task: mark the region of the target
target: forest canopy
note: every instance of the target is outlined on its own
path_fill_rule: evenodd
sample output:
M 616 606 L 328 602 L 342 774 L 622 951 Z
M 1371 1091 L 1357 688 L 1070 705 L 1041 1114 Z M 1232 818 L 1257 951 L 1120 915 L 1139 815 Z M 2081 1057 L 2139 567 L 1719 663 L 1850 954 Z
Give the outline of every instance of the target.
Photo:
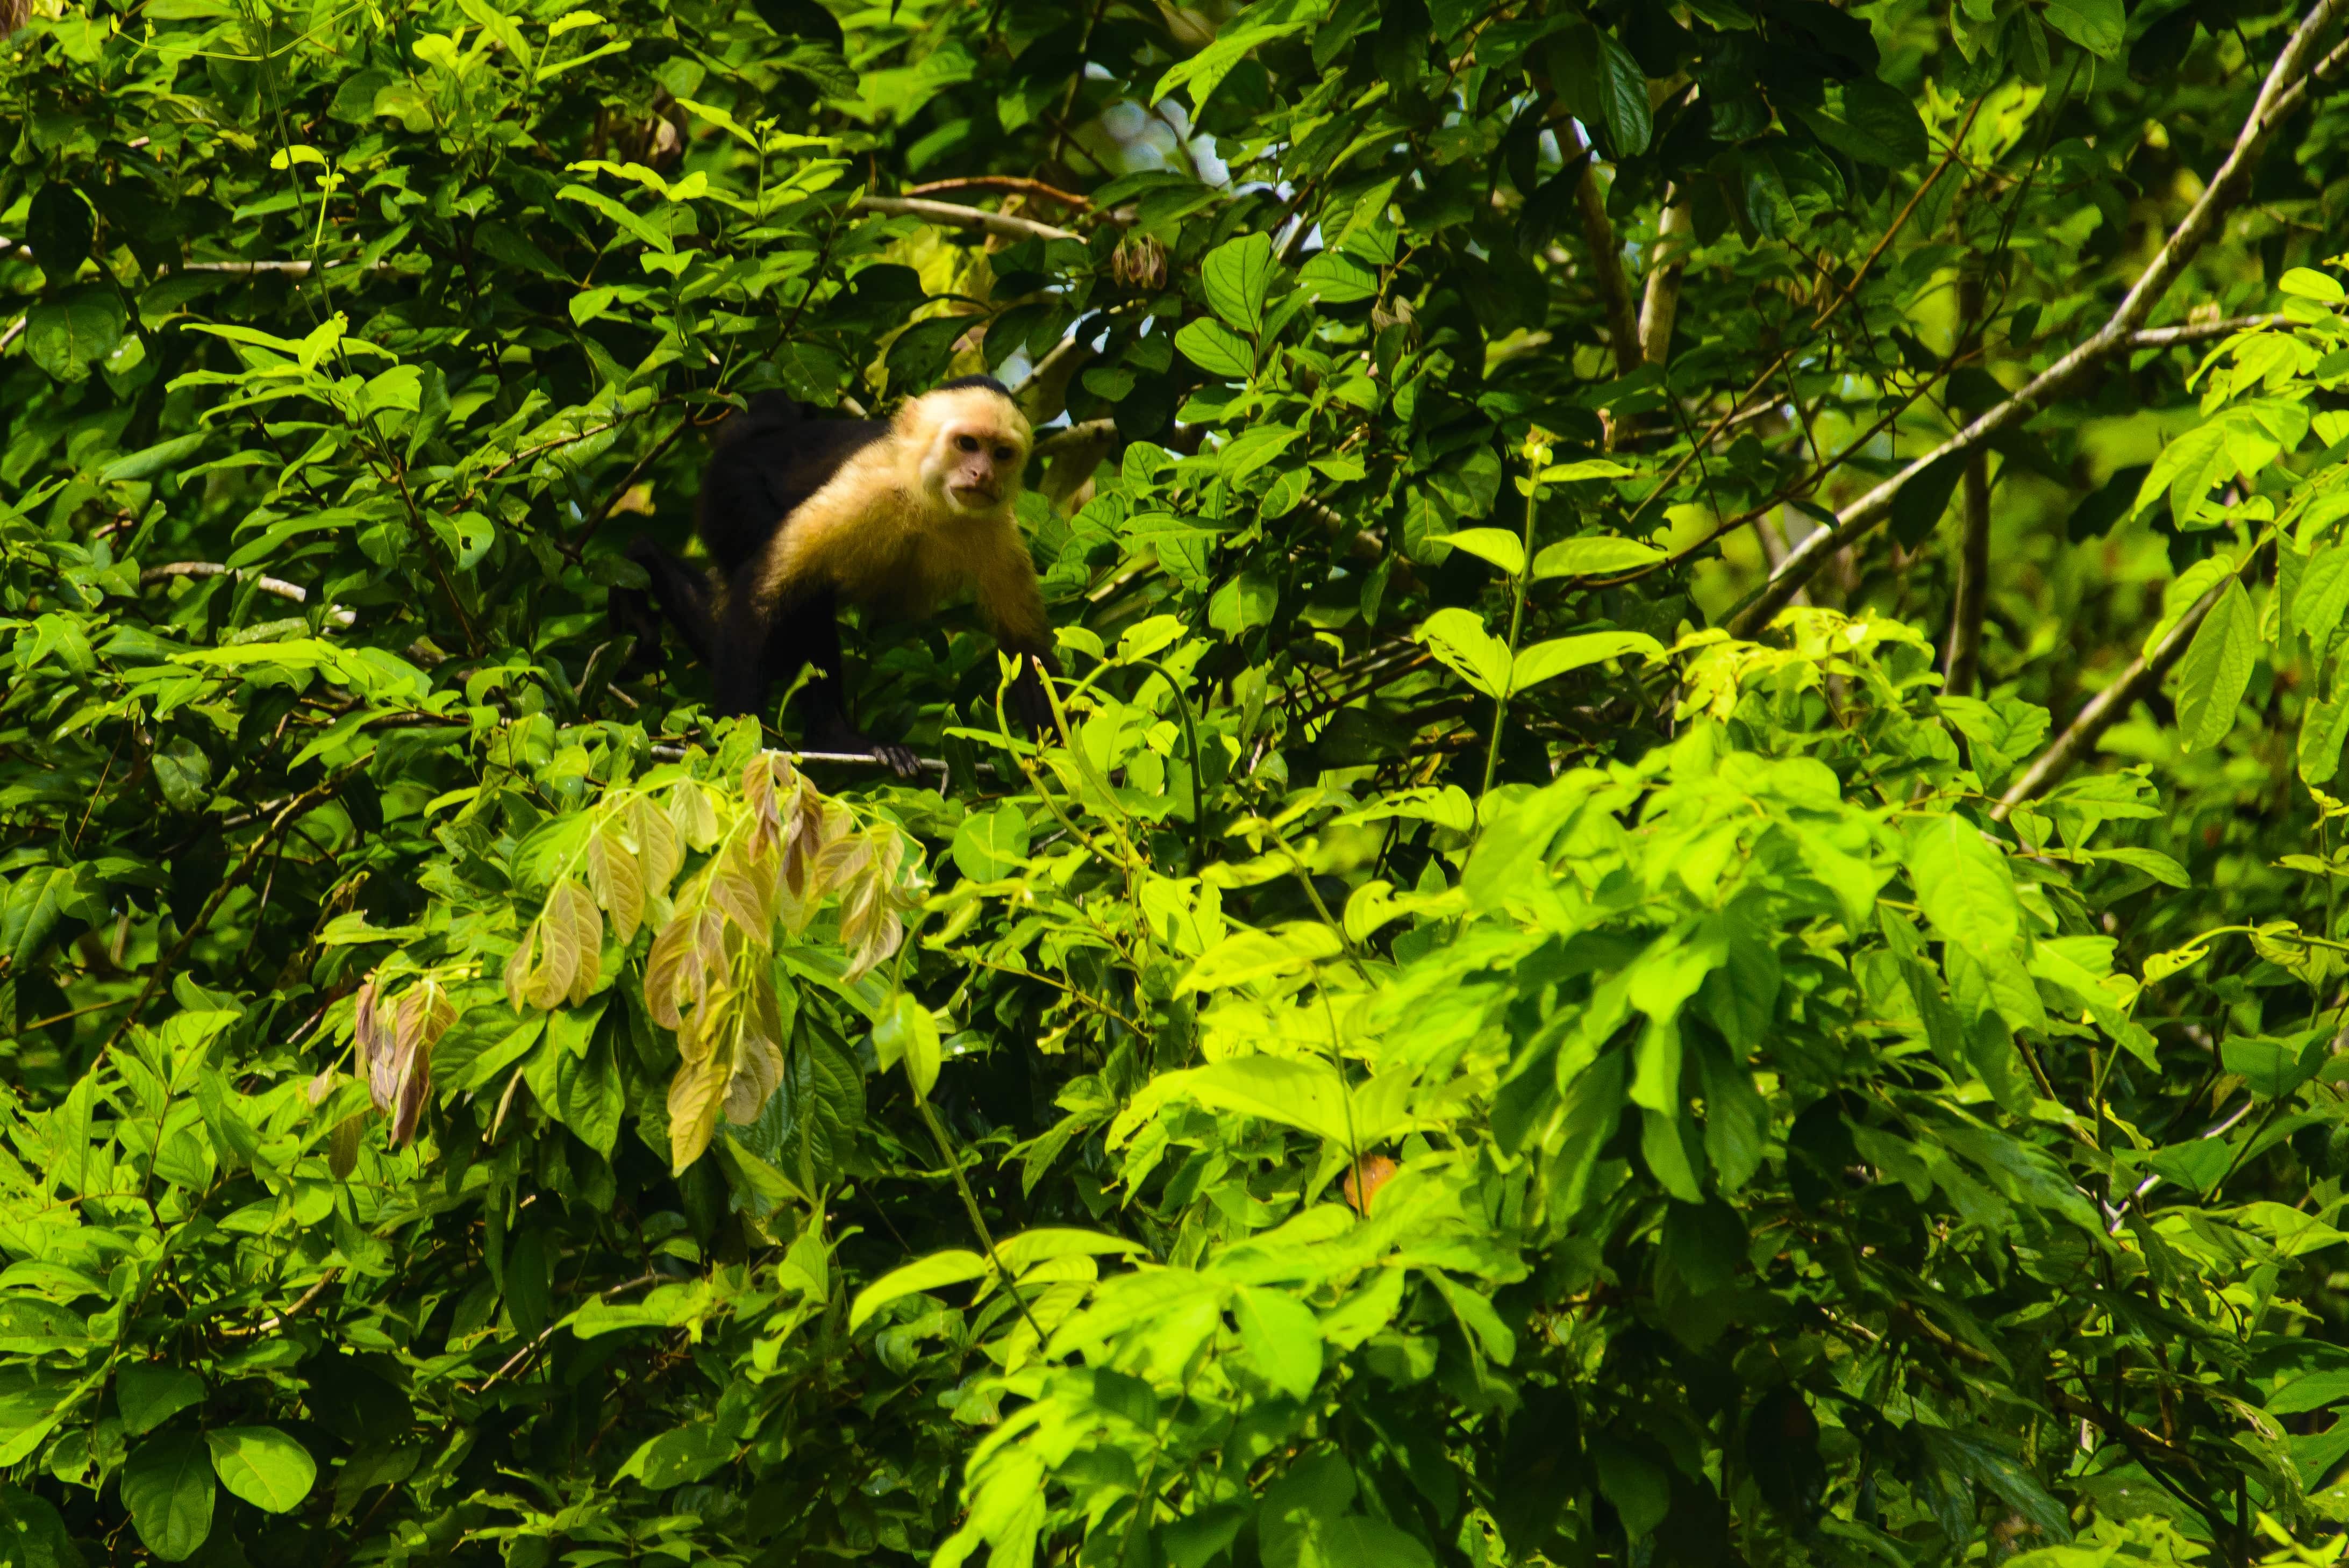
M 2342 0 L 0 0 L 0 1563 L 75 1565 L 1050 1563 L 1196 1568 L 2330 1563 L 2349 1540 L 2349 4 Z M 698 479 L 725 420 L 762 394 L 864 417 L 975 374 L 1004 381 L 1039 436 L 1019 509 L 1061 666 L 1040 735 L 1016 723 L 1013 671 L 970 608 L 849 628 L 858 720 L 924 759 L 918 779 L 802 749 L 792 708 L 725 720 L 690 650 L 615 623 L 640 536 L 694 562 Z

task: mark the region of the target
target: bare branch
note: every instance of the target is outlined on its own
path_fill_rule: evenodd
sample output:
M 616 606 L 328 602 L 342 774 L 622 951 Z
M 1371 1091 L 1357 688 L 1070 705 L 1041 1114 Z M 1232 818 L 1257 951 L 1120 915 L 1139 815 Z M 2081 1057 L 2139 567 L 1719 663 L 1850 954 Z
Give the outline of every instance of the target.
M 2282 121 L 2304 103 L 2310 84 L 2333 74 L 2349 59 L 2349 44 L 2336 47 L 2312 68 L 2306 63 L 2349 0 L 2318 0 L 2277 57 L 2227 159 L 2104 326 L 2017 392 L 1839 512 L 1836 527 L 1812 534 L 1794 550 L 1769 580 L 1727 623 L 1733 634 L 1744 636 L 1768 624 L 1833 552 L 1849 544 L 1885 520 L 1899 490 L 1931 463 L 1952 453 L 1967 451 L 2035 414 L 2116 354 L 2132 346 L 2132 337 L 2227 214 L 2249 194 L 2253 168 Z
M 232 574 L 232 569 L 221 563 L 197 561 L 180 561 L 144 569 L 140 575 L 141 586 L 149 586 L 175 578 L 202 578 Z M 251 582 L 262 592 L 299 603 L 306 603 L 307 591 L 302 586 L 244 570 L 234 570 L 233 573 L 240 582 Z M 336 624 L 347 627 L 356 623 L 356 613 L 339 605 L 330 608 L 327 619 Z
M 1619 375 L 1629 375 L 1640 366 L 1640 325 L 1602 193 L 1596 181 L 1595 159 L 1587 159 L 1576 191 L 1587 249 L 1590 252 L 1595 282 L 1605 308 Z M 1579 126 L 1568 118 L 1557 127 L 1562 148 L 1568 161 L 1590 152 L 1589 145 Z
M 951 191 L 979 190 L 999 191 L 1045 198 L 1079 210 L 1089 210 L 1092 204 L 1089 197 L 1061 190 L 1037 180 L 1023 177 L 1001 175 L 980 175 L 942 180 L 909 187 L 905 192 L 908 197 L 921 197 Z
M 1654 260 L 1647 277 L 1638 325 L 1641 356 L 1645 364 L 1661 366 L 1667 361 L 1692 229 L 1692 217 L 1685 198 L 1669 189 L 1659 224 Z
M 2162 678 L 2186 651 L 2196 631 L 2235 581 L 2260 559 L 2261 549 L 2254 549 L 2236 573 L 2215 585 L 2194 603 L 2155 647 L 2140 654 L 2105 690 L 2097 694 L 2007 791 L 1992 811 L 1994 820 L 2003 820 L 2013 810 L 2047 789 L 2082 757 L 2092 751 L 2097 739 L 2143 696 L 2158 688 Z
M 1969 454 L 1961 477 L 1961 536 L 1944 669 L 1944 691 L 1954 696 L 1971 696 L 1978 682 L 1981 638 L 1987 604 L 1990 519 L 1988 448 L 1979 446 Z M 1984 305 L 1983 282 L 1979 269 L 1969 267 L 1960 274 L 1958 294 L 1961 331 L 1978 346 Z
M 948 202 L 917 199 L 866 196 L 854 202 L 856 210 L 888 216 L 913 216 L 940 225 L 979 229 L 1008 239 L 1080 240 L 1083 237 L 1072 232 L 1023 218 Z

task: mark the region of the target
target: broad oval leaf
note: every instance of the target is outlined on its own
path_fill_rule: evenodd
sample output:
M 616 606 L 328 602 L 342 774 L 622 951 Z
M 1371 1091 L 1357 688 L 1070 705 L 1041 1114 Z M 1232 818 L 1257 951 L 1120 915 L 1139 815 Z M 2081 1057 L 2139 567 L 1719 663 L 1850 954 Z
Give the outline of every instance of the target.
M 1004 1267 L 1017 1275 L 1040 1264 L 1062 1257 L 1142 1253 L 1146 1251 L 1141 1244 L 1125 1238 L 1075 1228 L 1048 1227 L 1023 1232 L 998 1242 L 995 1254 Z
M 1299 270 L 1299 285 L 1319 303 L 1335 304 L 1352 304 L 1375 297 L 1378 287 L 1377 274 L 1371 269 L 1347 257 L 1325 251 L 1308 259 Z
M 1667 552 L 1637 541 L 1608 536 L 1588 536 L 1562 541 L 1544 548 L 1536 555 L 1531 574 L 1537 580 L 1561 577 L 1606 576 L 1640 569 L 1669 560 Z
M 243 1426 L 216 1429 L 205 1434 L 214 1471 L 230 1492 L 269 1513 L 291 1511 L 307 1496 L 316 1480 L 316 1468 L 311 1454 L 295 1439 L 272 1426 Z
M 213 1469 L 206 1439 L 190 1432 L 150 1439 L 129 1456 L 121 1473 L 120 1494 L 141 1542 L 162 1562 L 184 1561 L 202 1545 L 212 1528 L 216 1491 Z
M 1961 816 L 1938 816 L 1920 825 L 1909 838 L 1906 863 L 1920 908 L 1941 935 L 1981 961 L 2011 954 L 2022 931 L 2022 913 L 2007 859 Z
M 1512 577 L 1524 575 L 1526 564 L 1525 547 L 1519 536 L 1511 531 L 1498 528 L 1475 528 L 1433 536 L 1430 542 L 1464 551 L 1495 565 Z
M 1485 630 L 1483 622 L 1473 612 L 1458 607 L 1446 607 L 1429 616 L 1413 635 L 1484 695 L 1499 696 L 1508 686 L 1511 668 L 1506 644 Z
M 2214 748 L 2234 725 L 2239 707 L 2257 663 L 2261 645 L 2257 614 L 2239 578 L 2229 582 L 2220 600 L 2206 617 L 2179 665 L 2178 714 L 2181 747 L 2189 752 Z
M 889 1273 L 860 1292 L 852 1304 L 849 1326 L 852 1332 L 863 1326 L 880 1307 L 904 1296 L 978 1279 L 989 1272 L 988 1261 L 973 1251 L 957 1249 L 935 1253 Z
M 183 1369 L 157 1365 L 125 1364 L 118 1367 L 115 1379 L 117 1408 L 128 1435 L 141 1436 L 156 1428 L 181 1410 L 202 1402 L 207 1387 L 200 1376 Z
M 1519 650 L 1510 670 L 1509 691 L 1522 691 L 1561 674 L 1636 652 L 1652 659 L 1663 655 L 1663 645 L 1652 636 L 1632 632 L 1611 631 L 1587 634 L 1550 640 Z
M 1276 268 L 1270 235 L 1260 231 L 1237 236 L 1208 253 L 1202 266 L 1202 283 L 1210 306 L 1227 325 L 1254 336 L 1263 329 L 1264 307 Z
M 1254 373 L 1254 351 L 1245 339 L 1220 323 L 1202 318 L 1187 324 L 1174 334 L 1174 343 L 1185 357 L 1211 376 L 1232 379 L 1245 379 Z

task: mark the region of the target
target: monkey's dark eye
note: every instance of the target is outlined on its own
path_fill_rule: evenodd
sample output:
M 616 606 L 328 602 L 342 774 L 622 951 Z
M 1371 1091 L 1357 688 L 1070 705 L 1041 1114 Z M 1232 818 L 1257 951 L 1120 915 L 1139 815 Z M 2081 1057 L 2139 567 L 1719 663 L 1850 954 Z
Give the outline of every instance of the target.
M 957 437 L 956 444 L 957 449 L 967 453 L 975 452 L 979 449 L 979 442 L 974 438 L 968 435 Z
M 995 459 L 1000 462 L 1009 462 L 1015 456 L 1014 449 L 1009 447 L 997 447 L 993 453 Z

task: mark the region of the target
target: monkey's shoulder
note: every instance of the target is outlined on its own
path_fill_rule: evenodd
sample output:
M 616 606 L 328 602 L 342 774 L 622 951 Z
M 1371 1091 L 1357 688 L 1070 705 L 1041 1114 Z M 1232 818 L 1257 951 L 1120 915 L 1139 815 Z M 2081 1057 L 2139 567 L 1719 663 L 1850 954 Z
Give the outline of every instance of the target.
M 703 478 L 700 497 L 702 532 L 715 557 L 729 570 L 757 551 L 758 545 L 859 456 L 885 439 L 890 427 L 874 419 L 805 418 L 787 398 L 775 405 L 761 400 L 721 427 L 715 451 Z

